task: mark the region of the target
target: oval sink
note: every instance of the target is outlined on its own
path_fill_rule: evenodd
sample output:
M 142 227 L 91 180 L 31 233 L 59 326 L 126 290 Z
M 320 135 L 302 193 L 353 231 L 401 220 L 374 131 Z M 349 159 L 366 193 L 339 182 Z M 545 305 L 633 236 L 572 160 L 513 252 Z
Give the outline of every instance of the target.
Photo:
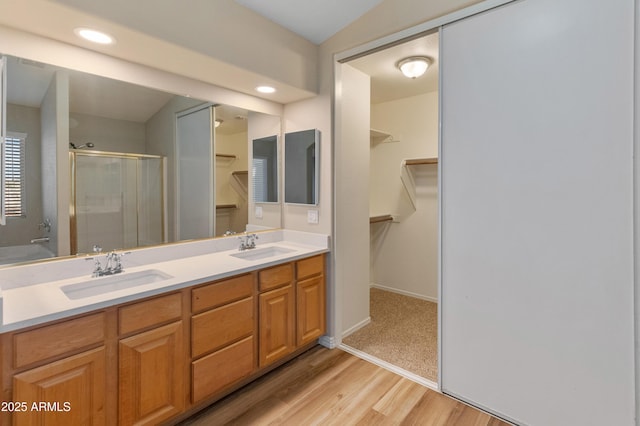
M 248 250 L 231 254 L 231 256 L 247 260 L 257 260 L 275 256 L 290 253 L 296 250 L 277 246 L 270 246 L 272 247 L 267 247 L 255 249 L 248 249 Z
M 131 273 L 118 274 L 105 277 L 99 277 L 78 283 L 71 284 L 60 287 L 64 294 L 70 299 L 74 300 L 103 294 L 111 292 L 143 285 L 163 281 L 174 277 L 158 270 L 153 269 Z

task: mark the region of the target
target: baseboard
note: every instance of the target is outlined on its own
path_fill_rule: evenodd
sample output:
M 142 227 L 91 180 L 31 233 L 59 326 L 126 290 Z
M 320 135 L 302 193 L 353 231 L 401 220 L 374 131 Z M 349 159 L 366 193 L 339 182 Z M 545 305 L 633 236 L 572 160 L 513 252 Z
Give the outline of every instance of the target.
M 438 299 L 428 296 L 426 296 L 411 292 L 395 288 L 389 287 L 374 283 L 370 283 L 370 287 L 403 295 L 419 299 L 424 300 L 435 303 L 438 303 Z
M 366 319 L 362 321 L 351 327 L 343 332 L 342 337 L 343 339 L 369 324 L 371 321 L 371 317 L 367 317 Z
M 356 349 L 342 343 L 338 348 L 355 356 L 401 376 L 406 378 L 414 382 L 436 391 L 439 391 L 437 383 L 396 366 L 388 362 Z
M 329 349 L 333 349 L 337 347 L 336 341 L 335 337 L 325 335 L 320 337 L 318 343 L 323 346 Z

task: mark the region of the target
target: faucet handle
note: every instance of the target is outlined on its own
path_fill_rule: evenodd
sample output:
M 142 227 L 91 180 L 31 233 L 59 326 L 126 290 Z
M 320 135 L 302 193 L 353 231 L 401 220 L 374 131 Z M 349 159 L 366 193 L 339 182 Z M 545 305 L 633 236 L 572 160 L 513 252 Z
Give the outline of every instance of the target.
M 94 245 L 92 249 L 94 253 L 101 253 L 102 251 L 102 247 L 101 247 L 96 244 L 97 245 Z

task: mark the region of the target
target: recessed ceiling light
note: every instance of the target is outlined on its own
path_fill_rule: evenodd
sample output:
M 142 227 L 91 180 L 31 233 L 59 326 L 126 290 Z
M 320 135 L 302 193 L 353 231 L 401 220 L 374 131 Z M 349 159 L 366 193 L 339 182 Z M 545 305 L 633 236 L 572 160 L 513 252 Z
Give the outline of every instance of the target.
M 74 29 L 74 33 L 80 37 L 92 42 L 106 45 L 115 43 L 115 38 L 109 35 L 109 34 L 88 28 L 82 27 Z
M 275 88 L 274 88 L 270 86 L 260 86 L 256 87 L 256 89 L 258 92 L 265 93 L 273 93 L 276 91 Z

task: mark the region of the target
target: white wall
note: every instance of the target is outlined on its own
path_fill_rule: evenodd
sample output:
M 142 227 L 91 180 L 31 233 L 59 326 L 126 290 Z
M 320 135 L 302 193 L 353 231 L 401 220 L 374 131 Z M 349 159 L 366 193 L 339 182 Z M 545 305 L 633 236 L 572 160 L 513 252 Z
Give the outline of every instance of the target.
M 106 118 L 78 113 L 70 113 L 71 122 L 75 124 L 70 126 L 69 133 L 70 141 L 77 146 L 90 142 L 94 143 L 95 147 L 86 149 L 105 151 L 128 153 L 145 153 L 145 124 L 130 121 L 110 119 Z
M 398 217 L 399 223 L 377 223 L 370 226 L 371 244 L 371 282 L 375 286 L 436 302 L 438 294 L 438 246 L 437 165 L 410 166 L 416 177 L 416 208 L 414 209 L 400 180 L 400 165 L 403 159 L 438 157 L 438 92 L 429 93 L 393 101 L 371 105 L 371 127 L 391 133 L 395 141 L 371 145 L 370 181 L 369 195 L 371 215 L 392 214 Z
M 63 71 L 57 71 L 41 104 L 41 132 L 43 211 L 43 216 L 51 220 L 52 226 L 50 237 L 49 249 L 59 256 L 70 254 L 70 225 L 69 216 L 70 194 L 70 178 L 68 148 L 69 138 L 68 120 L 69 114 L 68 83 L 68 74 Z
M 253 160 L 252 153 L 252 148 L 253 140 L 276 135 L 278 137 L 279 157 L 278 161 L 279 167 L 278 175 L 279 185 L 279 199 L 277 203 L 255 203 L 253 200 L 253 193 L 251 185 L 249 185 L 248 201 L 249 199 L 248 223 L 259 228 L 278 228 L 283 227 L 282 206 L 283 193 L 282 190 L 282 148 L 283 144 L 282 139 L 282 130 L 281 117 L 279 116 L 250 111 L 248 115 L 248 138 L 247 142 L 249 171 Z M 262 217 L 256 217 L 256 206 L 262 209 Z
M 26 217 L 22 218 L 8 217 L 6 226 L 0 227 L 0 239 L 2 246 L 7 246 L 28 244 L 32 238 L 46 236 L 46 232 L 38 228 L 38 224 L 43 222 L 42 203 L 40 124 L 40 110 L 37 108 L 8 104 L 6 109 L 7 131 L 25 133 L 27 134 L 26 145 L 26 210 Z
M 344 84 L 336 94 L 340 102 L 336 114 L 336 128 L 341 136 L 340 144 L 336 146 L 335 159 L 336 163 L 335 190 L 336 211 L 334 236 L 335 242 L 334 260 L 336 281 L 343 284 L 329 294 L 329 300 L 335 299 L 335 308 L 339 314 L 333 331 L 338 340 L 370 322 L 369 311 L 370 282 L 369 273 L 370 256 L 369 249 L 369 175 L 370 153 L 369 133 L 370 123 L 370 80 L 369 76 L 346 64 L 341 64 L 337 70 Z

